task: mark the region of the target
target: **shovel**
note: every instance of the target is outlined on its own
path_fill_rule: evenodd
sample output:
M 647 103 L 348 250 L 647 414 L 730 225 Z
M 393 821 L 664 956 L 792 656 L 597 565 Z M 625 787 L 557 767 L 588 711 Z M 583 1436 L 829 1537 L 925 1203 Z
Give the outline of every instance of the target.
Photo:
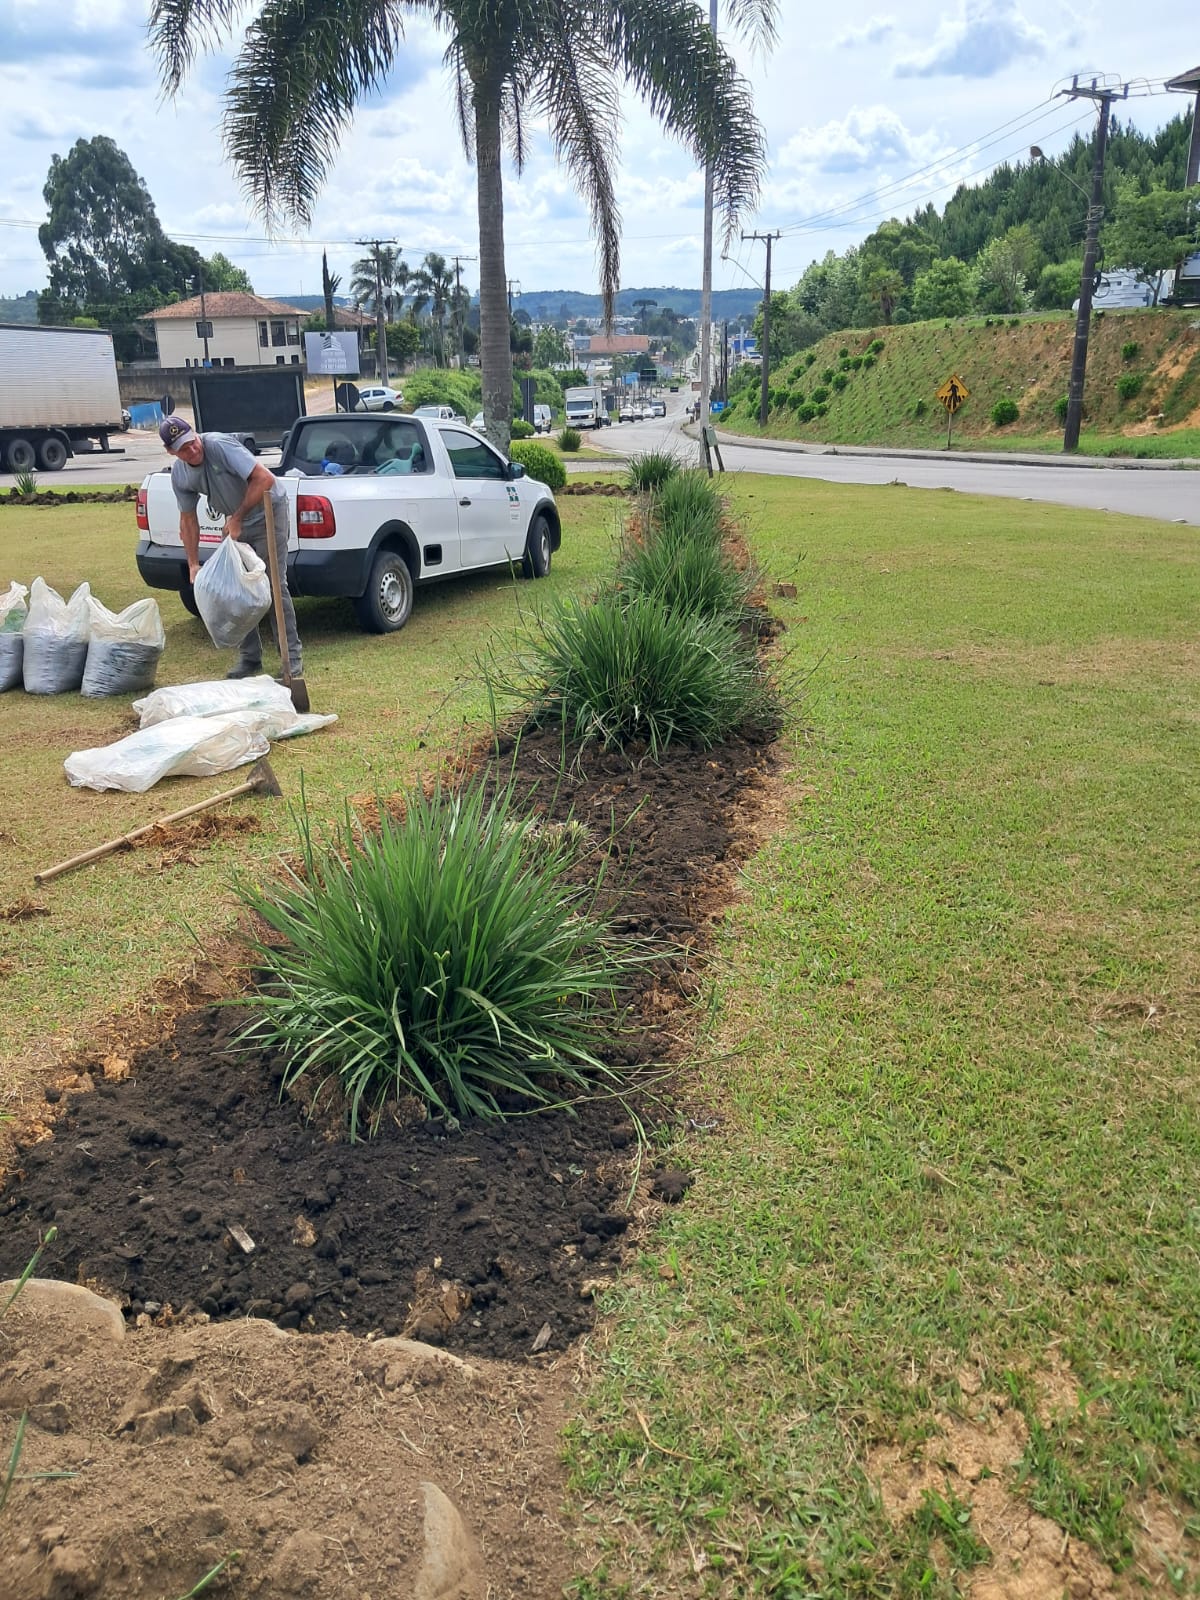
M 277 637 L 282 666 L 282 681 L 289 690 L 295 710 L 301 714 L 309 712 L 310 702 L 305 680 L 301 677 L 292 678 L 290 668 L 290 655 L 285 625 L 282 596 L 282 583 L 277 550 L 272 495 L 269 490 L 263 497 L 267 534 L 268 567 L 271 586 Z

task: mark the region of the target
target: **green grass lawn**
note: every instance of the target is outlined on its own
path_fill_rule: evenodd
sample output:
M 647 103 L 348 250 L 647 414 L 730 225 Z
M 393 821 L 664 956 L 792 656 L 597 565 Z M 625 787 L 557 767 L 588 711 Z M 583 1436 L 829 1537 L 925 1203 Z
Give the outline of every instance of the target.
M 954 1596 L 990 1564 L 1005 1594 L 1093 1593 L 1108 1571 L 1118 1594 L 1198 1592 L 1200 1386 L 1197 849 L 1197 547 L 1193 530 L 1134 519 L 910 490 L 747 478 L 729 486 L 769 576 L 793 583 L 779 669 L 797 707 L 770 836 L 744 873 L 745 895 L 726 917 L 703 1007 L 687 1130 L 667 1152 L 697 1174 L 686 1201 L 651 1227 L 588 1349 L 588 1388 L 569 1439 L 574 1505 L 584 1532 L 579 1600 L 633 1596 Z M 167 783 L 143 797 L 72 792 L 60 773 L 65 753 L 125 731 L 125 704 L 5 696 L 0 909 L 29 894 L 48 914 L 0 925 L 7 1083 L 28 1069 L 41 1040 L 90 1037 L 103 1011 L 146 1001 L 154 982 L 231 924 L 230 869 L 266 860 L 292 837 L 285 803 L 248 802 L 264 829 L 166 869 L 152 850 L 118 857 L 33 892 L 32 870 L 233 781 Z M 313 708 L 340 712 L 336 728 L 272 752 L 287 795 L 304 780 L 315 813 L 432 769 L 486 718 L 475 656 L 494 637 L 503 650 L 521 606 L 543 593 L 584 591 L 610 567 L 618 503 L 564 498 L 565 547 L 544 587 L 483 578 L 420 593 L 410 626 L 390 640 L 358 635 L 343 604 L 300 603 Z M 85 576 L 110 607 L 138 597 L 131 507 L 0 510 L 10 575 L 69 587 Z M 167 596 L 163 683 L 214 675 L 228 663 Z M 1022 1591 L 1004 1565 L 1022 1548 Z
M 564 539 L 549 580 L 532 586 L 498 572 L 419 590 L 410 624 L 393 637 L 367 636 L 357 629 L 349 602 L 300 599 L 297 609 L 313 710 L 338 713 L 340 722 L 310 738 L 274 745 L 270 759 L 287 797 L 282 801 L 242 800 L 237 808 L 261 819 L 262 831 L 195 852 L 193 863 L 161 870 L 154 849 L 119 855 L 43 886 L 33 885 L 34 871 L 238 783 L 244 771 L 212 779 L 167 779 L 143 796 L 70 789 L 61 766 L 70 751 L 110 743 L 136 726 L 128 701 L 5 694 L 0 700 L 5 737 L 0 743 L 0 787 L 6 798 L 0 829 L 0 911 L 29 897 L 48 914 L 0 923 L 0 980 L 6 1011 L 0 1054 L 0 1105 L 24 1056 L 51 1032 L 65 1049 L 85 1037 L 99 1012 L 140 1002 L 158 976 L 186 969 L 197 953 L 189 928 L 206 940 L 229 928 L 236 912 L 227 887 L 233 866 L 268 858 L 294 837 L 288 801 L 298 799 L 302 780 L 315 814 L 336 814 L 350 795 L 390 790 L 427 770 L 479 733 L 488 713 L 477 657 L 494 641 L 503 652 L 521 616 L 553 594 L 586 590 L 610 567 L 623 501 L 563 498 Z M 0 584 L 41 576 L 65 594 L 86 577 L 98 597 L 115 610 L 148 593 L 136 572 L 133 505 L 83 505 L 58 508 L 0 508 L 0 534 L 6 554 Z M 216 651 L 175 595 L 156 590 L 168 638 L 158 685 L 221 677 L 234 656 Z
M 668 1153 L 697 1174 L 688 1198 L 650 1233 L 641 1259 L 604 1300 L 611 1322 L 592 1344 L 591 1393 L 569 1440 L 577 1509 L 586 1533 L 579 1596 L 947 1596 L 967 1592 L 973 1567 L 992 1561 L 1001 1594 L 1056 1595 L 1106 1572 L 1119 1593 L 1196 1593 L 1200 1580 L 1200 1277 L 1197 870 L 1197 544 L 1188 531 L 1151 522 L 983 501 L 955 504 L 898 487 L 857 491 L 756 479 L 737 488 L 756 551 L 774 577 L 798 583 L 799 599 L 784 603 L 788 678 L 808 682 L 781 798 L 785 823 L 745 873 L 746 897 L 725 920 L 718 974 L 704 1014 L 696 1124 Z M 1024 1578 L 1012 1578 L 1011 1556 L 1030 1527 Z

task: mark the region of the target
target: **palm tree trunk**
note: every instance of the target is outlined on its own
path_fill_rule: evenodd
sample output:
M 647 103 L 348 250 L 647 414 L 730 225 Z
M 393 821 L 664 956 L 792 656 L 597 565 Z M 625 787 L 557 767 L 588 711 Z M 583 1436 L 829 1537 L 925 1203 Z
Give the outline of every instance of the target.
M 510 441 L 513 404 L 512 374 L 503 225 L 502 148 L 499 98 L 488 92 L 488 86 L 475 81 L 474 107 L 480 264 L 480 345 L 483 406 L 489 440 L 507 452 Z

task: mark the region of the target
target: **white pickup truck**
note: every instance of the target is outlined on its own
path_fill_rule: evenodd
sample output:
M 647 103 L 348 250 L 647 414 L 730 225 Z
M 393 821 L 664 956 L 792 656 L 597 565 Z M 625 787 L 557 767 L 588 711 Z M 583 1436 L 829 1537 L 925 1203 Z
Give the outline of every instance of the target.
M 561 540 L 561 523 L 551 490 L 461 423 L 390 413 L 341 413 L 300 417 L 284 440 L 280 465 L 273 469 L 286 486 L 290 507 L 288 583 L 291 594 L 350 597 L 362 628 L 375 633 L 396 632 L 409 619 L 416 585 L 480 569 L 519 563 L 526 577 L 545 577 Z M 187 609 L 195 611 L 168 467 L 145 478 L 137 496 L 137 568 L 148 586 L 178 591 Z M 223 519 L 210 513 L 202 496 L 198 507 L 201 561 L 211 554 L 223 536 Z

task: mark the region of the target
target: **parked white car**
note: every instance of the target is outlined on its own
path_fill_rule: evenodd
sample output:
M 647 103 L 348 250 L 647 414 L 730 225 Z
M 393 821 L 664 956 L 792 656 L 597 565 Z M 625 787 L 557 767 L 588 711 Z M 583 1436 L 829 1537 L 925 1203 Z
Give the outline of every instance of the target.
M 366 411 L 390 411 L 398 409 L 403 403 L 404 397 L 402 391 L 386 386 L 373 386 L 358 389 L 359 398 L 355 409 Z
M 349 596 L 365 631 L 388 634 L 405 626 L 417 586 L 462 573 L 517 564 L 528 578 L 545 577 L 561 541 L 561 524 L 552 491 L 460 423 L 411 415 L 378 416 L 336 413 L 300 417 L 289 431 L 277 475 L 285 485 L 290 511 L 288 586 L 293 595 Z M 144 479 L 137 497 L 137 569 L 150 587 L 178 591 L 186 608 L 196 612 L 168 466 Z M 223 537 L 224 518 L 209 516 L 202 496 L 199 508 L 201 562 L 211 556 Z

